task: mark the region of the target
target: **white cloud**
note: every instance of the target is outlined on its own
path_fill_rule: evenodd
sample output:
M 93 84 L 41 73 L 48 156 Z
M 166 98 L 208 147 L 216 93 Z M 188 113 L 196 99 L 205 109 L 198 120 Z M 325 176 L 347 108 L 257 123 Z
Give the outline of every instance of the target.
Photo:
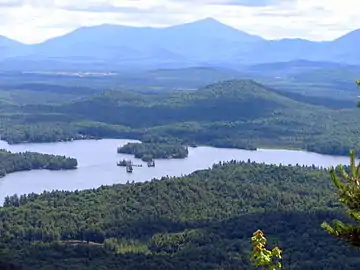
M 0 34 L 23 42 L 30 43 L 40 42 L 48 38 L 64 34 L 81 26 L 94 25 L 105 23 L 123 24 L 138 26 L 165 26 L 187 22 L 207 17 L 213 17 L 227 24 L 250 33 L 257 34 L 270 39 L 289 37 L 306 38 L 316 40 L 333 39 L 347 32 L 360 27 L 360 17 L 357 13 L 360 7 L 360 1 L 348 0 L 337 1 L 333 0 L 201 0 L 0 0 Z

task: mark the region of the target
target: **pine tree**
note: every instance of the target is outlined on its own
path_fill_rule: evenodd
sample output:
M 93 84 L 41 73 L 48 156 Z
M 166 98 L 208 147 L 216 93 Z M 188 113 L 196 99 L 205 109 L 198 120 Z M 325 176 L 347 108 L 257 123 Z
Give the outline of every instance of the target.
M 339 200 L 346 208 L 346 212 L 354 222 L 353 224 L 347 224 L 337 220 L 334 221 L 332 226 L 325 222 L 321 226 L 332 235 L 345 240 L 353 246 L 360 247 L 360 183 L 359 179 L 360 173 L 360 163 L 356 165 L 356 161 L 355 160 L 356 156 L 354 151 L 350 151 L 350 166 L 348 172 L 343 166 L 339 165 L 335 168 L 330 168 L 330 173 L 331 179 L 337 189 Z
M 271 250 L 267 250 L 266 247 L 267 240 L 264 234 L 261 230 L 257 230 L 253 235 L 251 239 L 252 245 L 252 254 L 251 258 L 253 265 L 257 267 L 261 267 L 267 270 L 275 270 L 282 269 L 282 265 L 281 260 L 282 256 L 282 252 L 277 246 Z
M 333 166 L 330 170 L 331 179 L 337 189 L 339 200 L 346 208 L 346 212 L 354 222 L 351 224 L 342 222 L 338 220 L 333 221 L 332 226 L 325 222 L 321 225 L 327 232 L 336 237 L 343 239 L 353 246 L 360 247 L 360 183 L 359 179 L 360 173 L 360 163 L 356 165 L 356 155 L 354 151 L 350 151 L 350 165 L 347 171 L 343 166 L 339 165 L 335 168 Z M 355 81 L 359 87 L 360 85 L 360 80 Z M 360 107 L 360 101 L 356 106 Z

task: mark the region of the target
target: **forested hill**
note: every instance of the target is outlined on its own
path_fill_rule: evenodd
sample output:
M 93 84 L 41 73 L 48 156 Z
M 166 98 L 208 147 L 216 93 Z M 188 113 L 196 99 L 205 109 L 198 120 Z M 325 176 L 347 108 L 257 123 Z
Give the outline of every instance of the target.
M 197 121 L 205 122 L 218 121 L 231 121 L 250 120 L 262 117 L 270 117 L 277 111 L 288 109 L 306 110 L 309 106 L 294 101 L 269 90 L 260 84 L 250 80 L 231 80 L 209 85 L 196 91 L 181 91 L 173 93 L 168 93 L 152 95 L 141 94 L 122 91 L 109 91 L 79 102 L 75 102 L 61 108 L 63 113 L 69 112 L 92 120 L 135 127 L 152 127 L 156 125 L 164 125 L 178 122 Z
M 57 141 L 82 138 L 102 138 L 106 137 L 138 139 L 144 142 L 153 142 L 174 141 L 189 145 L 200 144 L 221 147 L 233 147 L 251 149 L 262 147 L 286 147 L 306 149 L 315 152 L 338 155 L 347 155 L 350 148 L 360 149 L 356 134 L 360 133 L 360 110 L 332 110 L 295 101 L 271 90 L 251 80 L 231 80 L 212 84 L 195 91 L 182 91 L 167 93 L 136 93 L 124 90 L 120 91 L 111 90 L 62 105 L 29 105 L 18 107 L 12 105 L 10 113 L 3 112 L 0 122 L 0 134 L 3 139 L 11 143 Z
M 299 103 L 267 89 L 263 86 L 251 80 L 231 80 L 209 85 L 196 91 L 181 91 L 173 93 L 145 94 L 133 93 L 126 91 L 109 91 L 62 106 L 46 108 L 51 112 L 67 114 L 80 118 L 138 129 L 143 128 L 153 128 L 157 126 L 174 125 L 180 123 L 212 124 L 217 125 L 231 122 L 235 125 L 242 123 L 256 123 L 252 121 L 258 121 L 259 128 L 264 119 L 275 120 L 281 118 L 292 121 L 297 121 L 299 125 L 307 123 L 300 122 L 306 113 L 311 111 L 320 113 L 324 112 L 322 108 Z
M 249 149 L 260 147 L 294 147 L 329 154 L 347 155 L 350 148 L 360 149 L 356 136 L 351 135 L 360 133 L 360 112 L 356 110 L 332 110 L 295 101 L 271 90 L 251 80 L 231 80 L 212 84 L 195 91 L 180 91 L 175 93 L 153 94 L 146 94 L 130 93 L 123 91 L 108 91 L 90 99 L 60 107 L 61 113 L 68 113 L 93 122 L 80 125 L 82 134 L 97 136 L 114 136 L 136 138 L 144 141 L 168 138 L 176 138 L 183 142 L 191 144 L 204 144 L 222 147 L 235 147 Z M 99 122 L 113 125 L 105 126 Z
M 57 192 L 6 198 L 4 207 L 0 209 L 0 232 L 3 243 L 7 243 L 3 251 L 8 261 L 27 269 L 94 269 L 251 269 L 249 265 L 250 235 L 257 229 L 263 229 L 269 237 L 271 244 L 277 244 L 284 249 L 284 265 L 293 270 L 357 269 L 359 262 L 358 253 L 327 235 L 320 227 L 322 221 L 342 217 L 337 210 L 337 205 L 327 171 L 312 167 L 267 165 L 248 162 L 231 162 L 224 164 L 217 164 L 210 170 L 199 171 L 183 178 L 164 178 L 145 183 L 128 184 L 76 192 Z

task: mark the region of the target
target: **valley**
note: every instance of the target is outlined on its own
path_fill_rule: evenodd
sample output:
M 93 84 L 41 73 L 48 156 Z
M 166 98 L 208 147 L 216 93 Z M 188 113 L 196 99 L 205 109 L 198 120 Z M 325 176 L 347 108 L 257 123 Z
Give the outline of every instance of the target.
M 253 150 L 264 147 L 297 148 L 323 154 L 338 155 L 347 155 L 350 149 L 358 150 L 360 148 L 357 138 L 359 127 L 356 123 L 360 113 L 357 109 L 333 109 L 318 105 L 306 103 L 307 99 L 297 100 L 273 90 L 252 80 L 225 80 L 194 90 L 150 93 L 125 90 L 110 90 L 79 96 L 75 99 L 51 105 L 46 103 L 20 105 L 8 102 L 2 108 L 0 123 L 1 138 L 9 143 L 66 141 L 75 139 L 124 138 L 156 143 L 169 142 L 187 145 L 202 145 Z M 74 92 L 78 93 L 75 87 Z
M 359 54 L 355 46 L 360 36 L 359 30 L 350 31 L 332 40 L 314 41 L 297 38 L 269 39 L 242 31 L 211 17 L 168 27 L 139 27 L 95 22 L 37 44 L 25 44 L 0 35 L 0 269 L 30 270 L 69 269 L 79 270 L 88 269 L 221 270 L 256 269 L 250 259 L 250 238 L 255 230 L 264 230 L 271 246 L 279 246 L 283 251 L 282 262 L 285 270 L 354 270 L 359 268 L 358 250 L 350 247 L 345 242 L 328 235 L 319 224 L 337 219 L 351 221 L 336 197 L 336 189 L 330 179 L 330 167 L 349 163 L 349 151 L 354 149 L 360 158 L 360 112 L 356 105 L 359 90 L 355 83 L 360 73 Z M 119 161 L 132 162 L 133 170 L 119 166 Z M 60 12 L 78 12 L 65 5 Z M 41 8 L 51 9 L 50 1 Z M 94 2 L 93 13 L 99 6 Z M 146 164 L 155 160 L 156 166 Z M 101 8 L 115 7 L 104 4 Z
M 59 269 L 135 269 L 154 265 L 154 269 L 219 269 L 251 269 L 248 257 L 249 237 L 256 228 L 264 228 L 271 237 L 271 243 L 279 243 L 286 248 L 283 261 L 292 269 L 344 269 L 337 256 L 343 256 L 348 262 L 347 269 L 356 269 L 358 262 L 356 253 L 328 236 L 320 227 L 321 221 L 344 217 L 334 197 L 327 168 L 339 164 L 348 164 L 347 154 L 350 149 L 358 149 L 359 112 L 347 103 L 336 108 L 337 99 L 323 99 L 319 91 L 308 96 L 296 91 L 283 91 L 246 78 L 225 79 L 214 82 L 207 78 L 208 69 L 200 70 L 197 83 L 212 82 L 193 89 L 174 89 L 165 84 L 155 90 L 143 86 L 142 90 L 127 87 L 107 90 L 105 85 L 116 84 L 116 79 L 101 79 L 77 78 L 76 88 L 73 79 L 50 78 L 46 75 L 15 75 L 24 79 L 21 87 L 6 80 L 0 98 L 0 147 L 15 153 L 28 151 L 76 158 L 78 165 L 76 170 L 17 172 L 0 179 L 0 200 L 3 205 L 0 209 L 0 262 L 10 262 L 19 269 L 46 269 L 55 262 Z M 116 151 L 119 146 L 140 141 L 148 145 L 188 145 L 188 157 L 181 159 L 158 159 L 155 167 L 136 167 L 131 175 L 115 164 L 121 160 L 130 160 L 139 165 L 140 159 Z M 303 237 L 314 240 L 299 245 Z M 163 149 L 150 149 L 155 155 L 159 154 Z M 308 151 L 289 150 L 294 148 Z

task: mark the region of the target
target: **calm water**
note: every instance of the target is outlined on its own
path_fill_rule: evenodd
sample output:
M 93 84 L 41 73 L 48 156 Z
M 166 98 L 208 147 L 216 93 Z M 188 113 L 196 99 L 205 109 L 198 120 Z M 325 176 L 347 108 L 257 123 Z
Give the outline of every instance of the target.
M 239 160 L 248 160 L 276 164 L 295 164 L 314 165 L 326 167 L 339 164 L 347 164 L 349 160 L 347 157 L 338 157 L 322 155 L 302 151 L 280 150 L 265 150 L 251 151 L 232 149 L 222 149 L 207 147 L 189 148 L 189 158 L 181 160 L 156 160 L 156 168 L 148 168 L 145 163 L 128 155 L 117 154 L 117 147 L 132 141 L 130 140 L 103 139 L 105 140 L 95 140 L 55 143 L 8 145 L 5 141 L 0 141 L 0 148 L 16 152 L 31 151 L 50 154 L 64 155 L 77 158 L 79 165 L 77 170 L 69 171 L 45 171 L 47 170 L 14 173 L 0 179 L 0 203 L 2 203 L 5 196 L 14 194 L 39 193 L 45 190 L 70 190 L 94 188 L 104 185 L 108 185 L 130 181 L 142 182 L 163 176 L 178 176 L 185 175 L 200 169 L 205 169 L 220 161 Z M 134 169 L 132 174 L 126 173 L 125 168 L 116 166 L 116 162 L 124 158 L 133 160 L 136 165 L 142 163 L 144 167 Z

